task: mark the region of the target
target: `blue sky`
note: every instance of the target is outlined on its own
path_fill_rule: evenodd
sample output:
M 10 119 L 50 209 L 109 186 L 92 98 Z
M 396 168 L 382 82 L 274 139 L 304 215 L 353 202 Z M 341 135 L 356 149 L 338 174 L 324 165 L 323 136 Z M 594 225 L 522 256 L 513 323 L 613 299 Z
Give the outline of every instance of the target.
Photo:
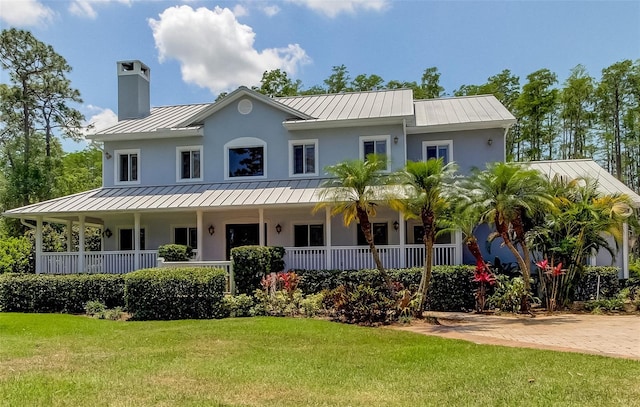
M 425 68 L 436 66 L 442 74 L 441 83 L 449 95 L 462 84 L 479 84 L 504 69 L 510 69 L 525 84 L 527 75 L 541 68 L 548 68 L 557 73 L 561 83 L 576 64 L 583 64 L 591 75 L 598 79 L 602 69 L 620 60 L 640 58 L 640 1 L 416 1 L 360 0 L 354 1 L 292 0 L 268 1 L 68 0 L 0 0 L 0 26 L 27 29 L 67 59 L 73 70 L 69 77 L 84 99 L 84 104 L 77 107 L 99 127 L 112 124 L 117 108 L 116 60 L 140 59 L 151 68 L 151 98 L 153 106 L 213 101 L 219 92 L 232 90 L 241 85 L 257 85 L 263 71 L 278 68 L 287 71 L 292 78 L 301 80 L 304 88 L 322 84 L 334 65 L 346 64 L 352 78 L 361 73 L 380 75 L 384 80 L 419 81 Z M 68 151 L 80 146 L 64 143 Z M 6 73 L 2 72 L 0 80 L 6 82 Z

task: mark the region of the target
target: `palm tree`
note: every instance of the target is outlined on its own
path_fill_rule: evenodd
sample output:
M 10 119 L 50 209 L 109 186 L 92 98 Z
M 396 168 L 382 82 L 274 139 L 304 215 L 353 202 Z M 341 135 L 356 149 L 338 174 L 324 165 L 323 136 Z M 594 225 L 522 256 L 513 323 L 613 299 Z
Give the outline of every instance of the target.
M 325 171 L 333 177 L 323 182 L 320 197 L 322 201 L 315 206 L 314 211 L 324 207 L 331 206 L 331 216 L 343 214 L 343 224 L 348 227 L 353 221 L 357 220 L 369 247 L 376 266 L 391 291 L 394 289 L 389 276 L 384 268 L 374 242 L 370 218 L 376 215 L 377 202 L 381 196 L 381 188 L 388 179 L 380 172 L 386 168 L 387 162 L 386 157 L 371 154 L 367 156 L 366 160 L 354 160 L 344 161 L 326 168 Z
M 403 186 L 403 196 L 390 197 L 389 201 L 392 208 L 403 213 L 406 218 L 416 218 L 422 220 L 423 230 L 423 240 L 425 248 L 425 257 L 422 276 L 418 292 L 420 296 L 418 306 L 418 312 L 422 311 L 431 279 L 433 262 L 433 247 L 435 240 L 438 219 L 450 206 L 449 193 L 453 187 L 452 179 L 457 166 L 452 162 L 444 166 L 442 158 L 418 162 L 408 161 L 404 170 L 397 172 L 393 178 L 394 182 Z
M 521 309 L 525 312 L 529 310 L 528 295 L 530 291 L 531 267 L 531 255 L 526 241 L 527 221 L 538 211 L 544 212 L 553 208 L 553 202 L 547 192 L 547 181 L 538 171 L 526 168 L 522 165 L 517 163 L 494 163 L 488 165 L 487 170 L 474 172 L 465 184 L 467 189 L 466 198 L 470 210 L 478 210 L 481 214 L 481 221 L 495 225 L 496 235 L 500 237 L 516 259 L 523 277 L 526 294 L 522 297 Z

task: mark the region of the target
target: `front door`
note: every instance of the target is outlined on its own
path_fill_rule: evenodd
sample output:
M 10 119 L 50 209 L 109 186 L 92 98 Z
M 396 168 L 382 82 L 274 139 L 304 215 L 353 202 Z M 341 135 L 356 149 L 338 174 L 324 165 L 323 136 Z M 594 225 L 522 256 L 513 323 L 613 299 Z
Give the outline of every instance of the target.
M 252 245 L 259 245 L 259 223 L 253 224 L 226 224 L 226 259 L 230 261 L 230 252 L 232 248 L 241 246 Z

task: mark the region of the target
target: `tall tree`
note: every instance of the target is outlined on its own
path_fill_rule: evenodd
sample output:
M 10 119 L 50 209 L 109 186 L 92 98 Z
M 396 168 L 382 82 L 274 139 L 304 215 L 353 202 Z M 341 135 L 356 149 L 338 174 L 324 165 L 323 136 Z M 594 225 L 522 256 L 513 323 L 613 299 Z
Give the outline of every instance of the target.
M 430 67 L 426 68 L 422 75 L 420 88 L 423 92 L 417 96 L 413 95 L 417 99 L 421 99 L 438 98 L 444 95 L 444 88 L 440 84 L 440 77 L 441 75 L 437 67 Z
M 552 159 L 554 155 L 555 125 L 555 116 L 557 108 L 558 90 L 552 87 L 557 83 L 557 75 L 547 69 L 540 69 L 527 76 L 528 82 L 524 85 L 515 105 L 520 117 L 521 127 L 521 133 L 524 143 L 528 146 L 523 155 L 516 156 L 516 160 L 526 159 L 531 160 Z M 543 154 L 546 147 L 546 155 Z
M 383 78 L 377 75 L 373 74 L 371 75 L 361 74 L 355 77 L 351 83 L 351 89 L 354 91 L 373 91 L 378 90 L 382 88 L 384 82 Z
M 560 117 L 562 121 L 562 127 L 563 133 L 560 148 L 561 158 L 566 159 L 581 158 L 592 157 L 595 149 L 589 139 L 590 130 L 594 119 L 594 112 L 595 94 L 594 79 L 589 76 L 583 65 L 578 65 L 572 69 L 569 77 L 565 82 L 560 94 Z
M 2 143 L 2 164 L 8 181 L 16 192 L 16 201 L 4 202 L 8 206 L 19 204 L 25 205 L 37 200 L 50 198 L 51 187 L 55 177 L 54 164 L 54 146 L 57 135 L 78 140 L 81 136 L 81 122 L 84 116 L 68 104 L 81 102 L 79 92 L 71 87 L 66 75 L 72 70 L 65 59 L 54 51 L 52 47 L 39 41 L 29 31 L 9 29 L 0 32 L 0 66 L 9 73 L 9 84 L 0 84 L 0 122 L 2 126 L 0 142 Z
M 327 87 L 327 93 L 337 93 L 349 91 L 350 89 L 348 85 L 350 78 L 348 70 L 346 66 L 344 64 L 332 67 L 332 73 L 327 79 L 323 80 Z
M 354 220 L 358 222 L 362 232 L 370 248 L 371 253 L 377 268 L 391 291 L 394 291 L 390 278 L 382 263 L 374 241 L 370 218 L 375 216 L 378 203 L 383 198 L 380 194 L 379 187 L 386 183 L 386 179 L 381 172 L 387 165 L 386 157 L 372 154 L 365 160 L 358 160 L 344 161 L 326 168 L 326 172 L 332 177 L 323 183 L 320 195 L 322 202 L 317 205 L 314 210 L 318 210 L 324 207 L 330 207 L 332 215 L 342 214 L 344 226 L 349 226 Z
M 59 196 L 68 195 L 100 187 L 102 184 L 102 151 L 89 145 L 85 150 L 74 152 L 64 154 L 61 160 L 62 170 L 59 176 L 56 177 L 54 195 Z
M 270 97 L 297 96 L 301 87 L 301 81 L 299 80 L 294 81 L 288 77 L 287 73 L 279 69 L 269 71 L 265 71 L 262 76 L 261 81 L 261 86 L 258 88 L 253 88 L 258 92 Z
M 417 311 L 421 313 L 423 309 L 431 279 L 433 263 L 433 249 L 439 219 L 450 206 L 453 190 L 453 177 L 456 167 L 454 163 L 444 165 L 442 158 L 418 162 L 408 161 L 404 170 L 395 174 L 393 178 L 396 183 L 403 186 L 403 195 L 390 198 L 390 206 L 404 214 L 408 218 L 417 218 L 421 220 L 423 227 L 423 239 L 425 251 L 425 256 L 422 275 L 419 287 L 419 302 Z

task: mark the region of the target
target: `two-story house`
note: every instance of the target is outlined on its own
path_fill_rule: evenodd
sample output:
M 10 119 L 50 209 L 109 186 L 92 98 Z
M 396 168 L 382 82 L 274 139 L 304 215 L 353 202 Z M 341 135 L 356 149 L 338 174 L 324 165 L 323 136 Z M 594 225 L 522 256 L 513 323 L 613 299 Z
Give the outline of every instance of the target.
M 156 265 L 157 247 L 169 243 L 187 244 L 196 249 L 198 261 L 229 259 L 230 248 L 242 245 L 277 245 L 286 247 L 286 268 L 353 269 L 373 266 L 369 251 L 357 225 L 343 226 L 341 217 L 332 218 L 328 210 L 313 213 L 326 166 L 372 153 L 384 154 L 388 158 L 387 172 L 403 167 L 407 160 L 425 160 L 438 157 L 457 162 L 463 174 L 488 162 L 505 161 L 505 134 L 516 118 L 493 96 L 414 100 L 410 89 L 274 98 L 270 98 L 242 86 L 216 103 L 155 107 L 150 106 L 150 69 L 136 60 L 117 62 L 118 94 L 118 124 L 87 137 L 103 144 L 103 184 L 101 188 L 8 211 L 4 215 L 35 222 L 38 272 L 84 271 L 123 272 Z M 386 267 L 421 266 L 424 256 L 419 222 L 403 220 L 402 214 L 383 208 L 373 220 L 375 239 Z M 103 231 L 103 251 L 86 253 L 81 235 L 79 252 L 43 253 L 41 238 L 43 221 L 79 225 L 82 234 L 86 225 L 100 226 Z M 435 261 L 439 264 L 459 264 L 464 262 L 460 235 L 453 234 L 436 242 Z

